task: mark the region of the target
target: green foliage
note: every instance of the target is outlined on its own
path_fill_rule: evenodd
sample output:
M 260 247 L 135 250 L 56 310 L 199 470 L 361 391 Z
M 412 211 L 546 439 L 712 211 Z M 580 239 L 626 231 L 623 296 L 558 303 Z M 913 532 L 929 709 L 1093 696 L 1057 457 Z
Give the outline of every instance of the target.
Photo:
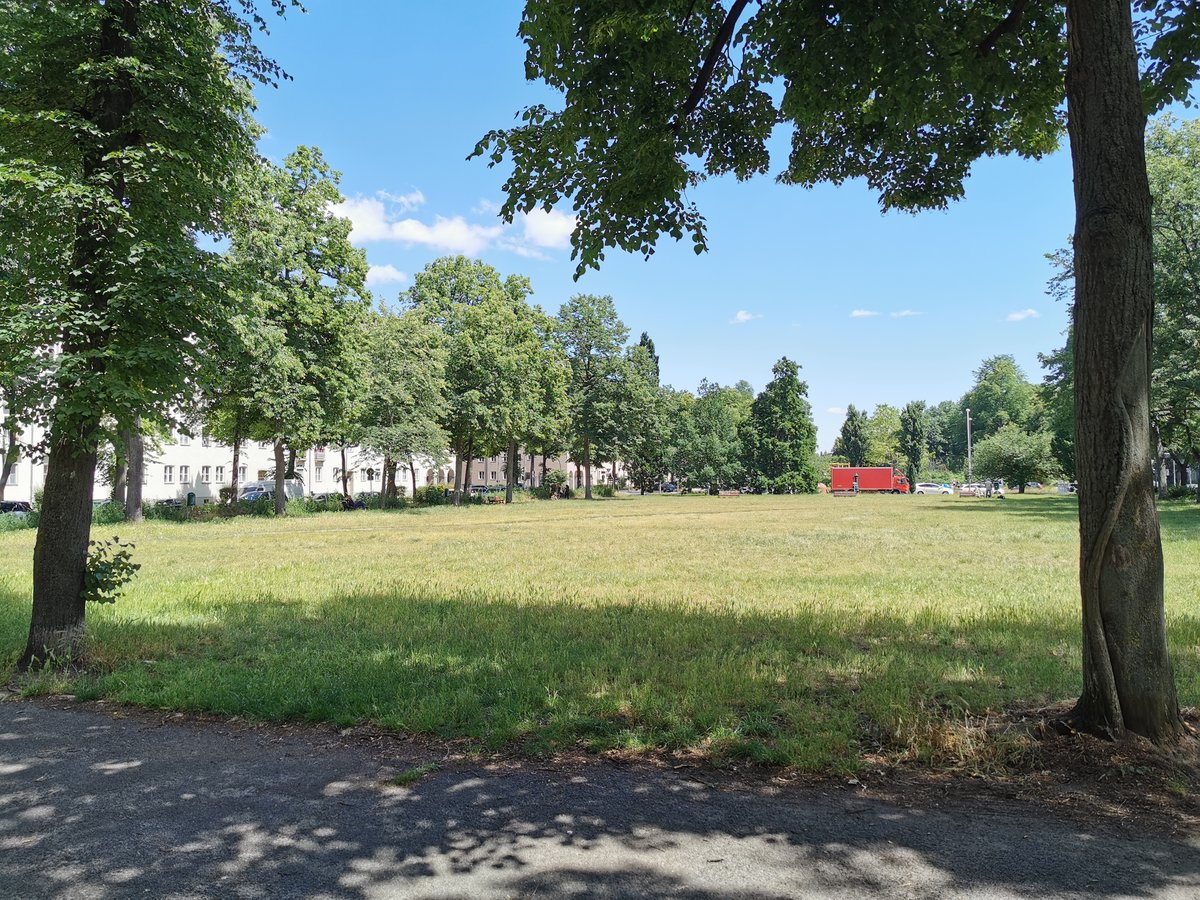
M 1014 423 L 1009 423 L 974 446 L 974 472 L 985 478 L 1002 478 L 1020 491 L 1024 491 L 1024 485 L 1031 481 L 1046 481 L 1057 472 L 1057 465 L 1051 446 L 1051 435 L 1048 431 L 1027 432 Z
M 18 516 L 11 514 L 5 513 L 0 515 L 0 532 L 21 531 L 36 527 L 36 518 L 32 523 L 30 520 L 35 518 L 32 514 L 24 516 Z
M 590 479 L 590 468 L 595 460 L 614 458 L 621 433 L 622 386 L 627 372 L 622 353 L 628 330 L 619 318 L 611 297 L 579 294 L 572 297 L 560 310 L 556 327 L 556 336 L 565 353 L 570 366 L 570 380 L 568 406 L 571 457 L 579 461 Z M 589 479 L 586 493 L 590 499 L 592 486 Z
M 923 467 L 929 427 L 927 419 L 925 402 L 914 401 L 907 404 L 900 413 L 900 421 L 899 450 L 905 466 L 905 471 L 910 485 L 917 483 L 917 477 Z
M 834 453 L 842 457 L 852 466 L 865 466 L 869 451 L 866 414 L 856 408 L 853 404 L 849 404 L 846 411 L 846 416 L 834 447 Z
M 901 420 L 899 411 L 888 404 L 879 404 L 865 421 L 864 429 L 867 439 L 866 466 L 897 466 L 900 461 L 900 442 Z
M 682 396 L 672 440 L 672 449 L 669 468 L 688 487 L 700 487 L 712 491 L 725 487 L 740 488 L 746 476 L 739 428 L 749 416 L 753 400 L 752 394 L 734 387 L 725 387 L 705 380 L 700 384 L 697 397 Z
M 611 484 L 598 484 L 593 487 L 593 491 L 596 496 L 603 498 L 614 498 L 616 495 L 616 487 Z
M 105 604 L 114 604 L 126 585 L 132 581 L 141 566 L 131 561 L 134 543 L 123 543 L 115 535 L 112 540 L 94 541 L 89 542 L 90 549 L 87 558 L 82 596 L 84 601 Z
M 566 474 L 560 470 L 548 470 L 540 488 L 546 493 L 546 499 L 552 499 L 556 497 L 569 498 L 571 493 Z
M 114 502 L 107 502 L 92 508 L 92 523 L 98 525 L 116 524 L 125 521 L 126 511 L 123 504 Z
M 771 491 L 777 493 L 811 492 L 816 490 L 816 472 L 814 462 L 816 447 L 816 431 L 807 397 L 807 384 L 798 378 L 799 365 L 784 356 L 773 367 L 773 378 L 751 403 L 748 417 L 740 425 L 740 440 L 746 473 L 770 486 Z
M 854 0 L 838 0 L 819 6 L 780 0 L 702 4 L 639 0 L 584 4 L 568 0 L 527 2 L 520 32 L 526 44 L 526 72 L 564 96 L 561 109 L 539 104 L 523 110 L 519 126 L 486 134 L 474 150 L 495 165 L 511 160 L 504 216 L 568 201 L 579 219 L 572 241 L 579 272 L 598 266 L 608 247 L 649 255 L 660 237 L 691 238 L 698 253 L 706 247 L 704 220 L 686 193 L 704 178 L 729 173 L 742 180 L 768 171 L 768 143 L 781 124 L 791 131 L 791 152 L 778 180 L 803 185 L 863 178 L 889 209 L 941 208 L 962 194 L 962 183 L 977 158 L 1008 153 L 1039 157 L 1055 150 L 1060 132 L 1065 52 L 1062 9 L 1047 0 L 1037 0 L 1026 9 L 1016 36 L 993 31 L 1007 10 L 990 4 L 904 5 L 886 11 Z
M 419 506 L 436 506 L 446 504 L 450 499 L 450 486 L 443 484 L 432 484 L 417 488 L 414 497 L 414 503 Z

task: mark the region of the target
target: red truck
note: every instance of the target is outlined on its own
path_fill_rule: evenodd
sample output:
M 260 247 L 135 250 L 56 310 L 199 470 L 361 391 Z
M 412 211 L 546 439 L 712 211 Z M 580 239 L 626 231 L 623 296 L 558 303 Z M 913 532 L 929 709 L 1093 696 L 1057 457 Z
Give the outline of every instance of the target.
M 909 485 L 906 477 L 890 467 L 864 467 L 836 466 L 831 468 L 831 490 L 835 493 L 880 492 L 897 494 L 909 492 Z

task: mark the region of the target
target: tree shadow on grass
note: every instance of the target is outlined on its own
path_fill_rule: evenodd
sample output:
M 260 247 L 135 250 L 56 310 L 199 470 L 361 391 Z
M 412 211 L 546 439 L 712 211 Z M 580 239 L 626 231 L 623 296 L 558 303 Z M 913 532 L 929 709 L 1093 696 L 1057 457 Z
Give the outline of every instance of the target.
M 114 896 L 297 896 L 330 898 L 535 896 L 732 898 L 737 897 L 1192 897 L 1200 887 L 1200 851 L 1194 838 L 1121 833 L 1098 822 L 1074 823 L 993 802 L 987 806 L 907 807 L 858 798 L 850 789 L 791 790 L 780 796 L 713 790 L 681 773 L 639 771 L 609 763 L 563 769 L 458 767 L 435 773 L 405 789 L 388 786 L 389 764 L 352 749 L 318 746 L 308 736 L 119 720 L 84 710 L 58 710 L 0 702 L 0 834 L 6 838 L 0 878 L 27 897 Z

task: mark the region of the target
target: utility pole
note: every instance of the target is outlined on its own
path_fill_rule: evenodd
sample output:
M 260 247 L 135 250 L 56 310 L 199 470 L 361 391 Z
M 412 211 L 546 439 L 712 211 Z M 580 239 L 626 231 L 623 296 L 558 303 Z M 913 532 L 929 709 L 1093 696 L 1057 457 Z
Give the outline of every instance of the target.
M 972 458 L 972 431 L 971 426 L 972 422 L 970 409 L 966 408 L 966 415 L 967 453 L 968 473 L 968 483 L 973 483 Z

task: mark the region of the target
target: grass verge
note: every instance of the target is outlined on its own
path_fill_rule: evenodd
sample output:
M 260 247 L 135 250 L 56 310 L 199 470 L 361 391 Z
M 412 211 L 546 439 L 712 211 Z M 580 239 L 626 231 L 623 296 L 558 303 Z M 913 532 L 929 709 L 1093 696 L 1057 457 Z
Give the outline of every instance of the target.
M 1031 496 L 991 502 L 945 497 L 662 497 L 309 516 L 297 520 L 241 519 L 185 524 L 154 522 L 115 530 L 136 544 L 139 577 L 115 606 L 89 610 L 91 656 L 86 674 L 34 679 L 26 689 L 278 721 L 371 722 L 384 728 L 542 754 L 566 748 L 639 752 L 657 750 L 786 765 L 809 771 L 852 771 L 875 752 L 947 766 L 1025 751 L 1019 741 L 1000 749 L 979 723 L 1010 707 L 1046 704 L 1076 695 L 1079 682 L 1076 506 L 1071 497 Z M 1200 508 L 1173 503 L 1162 510 L 1169 625 L 1181 703 L 1200 706 Z M 0 659 L 15 660 L 27 630 L 32 533 L 0 534 Z

